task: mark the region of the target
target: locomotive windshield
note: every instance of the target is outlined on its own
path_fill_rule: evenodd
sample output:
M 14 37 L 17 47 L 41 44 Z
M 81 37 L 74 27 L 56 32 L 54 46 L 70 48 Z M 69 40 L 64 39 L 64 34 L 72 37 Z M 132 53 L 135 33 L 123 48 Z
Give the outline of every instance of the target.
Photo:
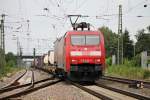
M 98 45 L 100 41 L 100 39 L 98 35 L 72 35 L 71 37 L 71 41 L 72 45 Z

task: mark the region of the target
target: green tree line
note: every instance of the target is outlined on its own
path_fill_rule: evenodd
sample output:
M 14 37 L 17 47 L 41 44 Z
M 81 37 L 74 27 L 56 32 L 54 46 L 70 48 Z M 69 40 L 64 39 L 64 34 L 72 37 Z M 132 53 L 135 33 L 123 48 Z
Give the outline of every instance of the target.
M 17 64 L 17 60 L 13 53 L 9 52 L 5 55 L 5 56 L 4 58 L 4 53 L 2 49 L 0 49 L 0 69 L 3 69 L 5 67 L 15 67 Z
M 20 69 L 17 67 L 16 68 L 17 64 L 17 60 L 13 53 L 10 52 L 6 54 L 5 55 L 4 57 L 4 52 L 1 48 L 0 50 L 0 79 L 4 76 L 8 75 L 6 74 L 8 73 L 12 73 Z
M 125 31 L 123 33 L 123 54 L 125 59 L 129 59 L 129 60 L 133 59 L 137 60 L 134 62 L 138 64 L 140 63 L 139 59 L 139 54 L 143 51 L 149 51 L 150 49 L 150 26 L 149 26 L 144 29 L 138 30 L 135 36 L 135 37 L 137 41 L 136 43 L 132 42 L 134 41 L 130 39 L 130 34 L 128 30 L 126 28 Z M 112 30 L 105 26 L 101 27 L 98 29 L 104 34 L 105 44 L 106 52 L 106 56 L 107 58 L 111 57 L 112 53 L 113 54 L 117 55 L 118 37 L 118 34 L 112 31 Z M 121 36 L 120 38 L 122 38 Z

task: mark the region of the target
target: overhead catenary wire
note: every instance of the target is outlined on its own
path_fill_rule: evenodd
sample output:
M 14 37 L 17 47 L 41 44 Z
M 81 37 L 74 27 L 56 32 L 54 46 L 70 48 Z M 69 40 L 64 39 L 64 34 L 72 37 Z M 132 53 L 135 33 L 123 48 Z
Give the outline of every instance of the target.
M 83 0 L 81 1 L 73 0 L 66 0 L 68 1 L 60 0 L 43 0 L 48 2 L 43 2 L 42 0 L 42 3 L 38 1 L 33 0 L 37 3 L 34 4 L 38 6 L 37 7 L 39 6 L 39 8 L 42 12 L 43 10 L 43 8 L 47 7 L 50 11 L 50 6 L 55 8 L 59 9 L 59 12 L 61 12 L 60 16 L 59 14 L 53 15 L 53 13 L 49 12 L 48 12 L 49 14 L 47 15 L 53 17 L 53 20 L 55 20 L 55 22 L 52 22 L 52 24 L 55 24 L 55 28 L 53 28 L 53 26 L 52 25 L 53 30 L 55 29 L 56 30 L 57 28 L 57 34 L 58 34 L 62 33 L 60 32 L 63 28 L 65 25 L 67 30 L 68 27 L 63 23 L 66 23 L 65 19 L 66 20 L 68 21 L 66 17 L 68 9 L 64 7 L 67 7 L 67 5 L 70 6 L 72 2 L 73 1 L 75 4 L 76 2 L 75 12 L 77 12 L 81 7 L 83 8 L 86 4 L 86 2 L 88 1 Z M 115 18 L 115 16 L 118 16 L 118 14 L 112 14 L 111 11 L 110 6 L 109 8 L 110 3 L 108 3 L 108 8 L 107 6 L 108 12 L 108 13 L 101 15 L 103 16 L 99 15 L 91 16 L 89 17 L 94 18 L 97 16 L 99 17 L 98 20 L 100 17 L 100 20 L 104 20 L 109 21 L 113 20 L 112 17 Z M 134 10 L 135 9 L 141 5 L 139 5 L 136 7 L 134 6 L 129 9 L 130 10 L 131 8 L 131 11 L 130 12 Z M 62 8 L 66 11 L 64 12 L 60 11 L 63 9 L 61 9 Z M 28 31 L 23 30 L 22 32 L 26 33 Z M 83 4 L 83 7 L 82 5 L 82 1 L 83 1 L 83 2 L 85 1 L 85 4 Z M 21 6 L 22 10 L 24 8 L 22 4 Z M 146 16 L 142 18 L 150 18 L 148 16 L 146 17 Z M 15 14 L 14 17 L 16 16 L 17 19 L 17 17 Z M 144 3 L 145 2 L 141 3 L 144 4 Z M 125 16 L 124 13 L 123 16 Z M 17 25 L 18 27 L 20 26 L 18 25 Z M 58 6 L 59 3 L 59 8 Z M 32 16 L 31 14 L 30 17 Z M 22 23 L 24 22 L 19 22 Z M 106 0 L 108 1 L 110 0 Z M 135 5 L 137 5 L 136 3 Z M 68 8 L 70 8 L 69 6 Z M 10 15 L 9 17 L 11 17 Z M 139 17 L 141 18 L 143 17 Z M 51 24 L 51 22 L 49 23 Z M 50 2 L 52 3 L 49 3 Z M 63 13 L 65 14 L 62 14 Z
M 142 1 L 130 8 L 129 9 L 128 11 L 124 13 L 125 15 L 129 13 L 139 6 L 140 5 L 144 4 L 146 1 L 144 1 L 146 0 Z

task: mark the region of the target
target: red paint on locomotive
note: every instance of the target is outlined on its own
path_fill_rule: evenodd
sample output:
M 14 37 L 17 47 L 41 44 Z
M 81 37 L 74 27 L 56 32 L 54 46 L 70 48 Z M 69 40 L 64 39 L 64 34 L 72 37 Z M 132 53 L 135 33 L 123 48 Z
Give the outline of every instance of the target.
M 54 62 L 56 66 L 57 64 L 57 68 L 62 69 L 68 76 L 71 72 L 72 71 L 79 71 L 78 68 L 79 70 L 78 64 L 81 68 L 83 72 L 84 70 L 82 66 L 82 65 L 86 66 L 95 65 L 93 66 L 97 65 L 97 67 L 94 67 L 94 71 L 99 70 L 102 72 L 104 70 L 105 64 L 105 51 L 104 42 L 104 38 L 102 33 L 98 31 L 68 31 L 64 36 L 59 39 L 57 39 L 54 43 Z M 85 67 L 85 72 L 89 72 L 91 71 L 87 69 L 91 67 L 87 67 L 86 69 Z M 101 75 L 100 73 L 99 75 Z

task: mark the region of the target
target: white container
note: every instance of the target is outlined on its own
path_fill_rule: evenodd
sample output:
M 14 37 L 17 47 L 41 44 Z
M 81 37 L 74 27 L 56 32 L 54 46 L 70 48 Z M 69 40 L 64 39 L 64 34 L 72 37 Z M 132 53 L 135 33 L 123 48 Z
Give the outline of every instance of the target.
M 48 55 L 47 53 L 44 57 L 44 64 L 48 64 Z
M 54 63 L 54 51 L 50 51 L 49 58 L 48 56 L 49 63 L 53 65 Z

